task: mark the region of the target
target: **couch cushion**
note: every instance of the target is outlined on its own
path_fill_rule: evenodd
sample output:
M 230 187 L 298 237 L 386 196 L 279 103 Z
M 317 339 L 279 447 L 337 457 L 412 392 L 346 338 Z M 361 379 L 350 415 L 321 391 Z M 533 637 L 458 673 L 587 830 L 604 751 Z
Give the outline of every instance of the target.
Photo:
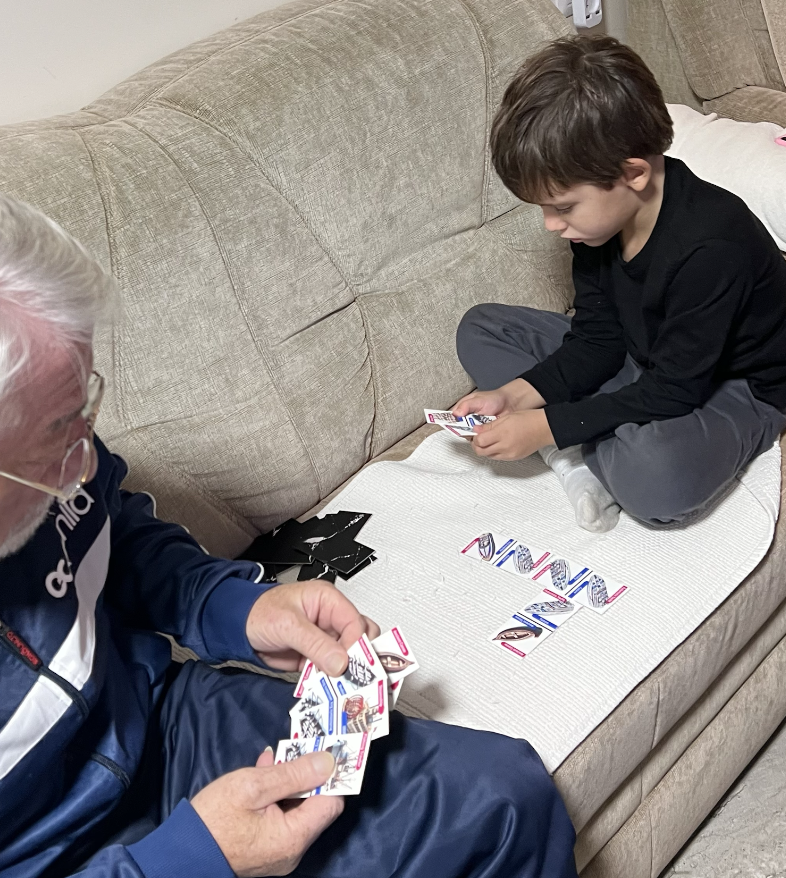
M 721 3 L 696 2 L 692 0 L 661 0 L 674 36 L 684 68 L 693 91 L 703 99 L 712 99 L 736 89 L 751 85 L 783 90 L 784 84 L 773 49 L 761 0 L 725 0 Z
M 782 81 L 786 82 L 786 4 L 781 0 L 761 0 L 763 10 L 768 29 L 769 35 L 781 76 Z
M 486 141 L 493 109 L 513 70 L 540 44 L 571 29 L 549 0 L 304 0 L 257 17 L 164 59 L 111 91 L 82 114 L 0 130 L 0 189 L 34 203 L 79 237 L 117 275 L 123 298 L 122 320 L 98 338 L 97 363 L 111 381 L 98 431 L 132 463 L 129 487 L 160 492 L 160 515 L 183 522 L 211 552 L 233 554 L 248 534 L 303 512 L 419 422 L 423 405 L 454 401 L 469 385 L 453 349 L 454 328 L 466 308 L 489 299 L 565 309 L 571 296 L 562 244 L 539 244 L 534 258 L 505 244 L 492 222 L 508 211 L 533 242 L 548 240 L 535 208 L 520 205 L 492 173 Z
M 770 89 L 752 86 L 748 86 L 734 91 L 713 100 L 703 102 L 703 110 L 707 113 L 714 112 L 721 116 L 738 120 L 744 122 L 770 122 L 786 127 L 786 93 Z

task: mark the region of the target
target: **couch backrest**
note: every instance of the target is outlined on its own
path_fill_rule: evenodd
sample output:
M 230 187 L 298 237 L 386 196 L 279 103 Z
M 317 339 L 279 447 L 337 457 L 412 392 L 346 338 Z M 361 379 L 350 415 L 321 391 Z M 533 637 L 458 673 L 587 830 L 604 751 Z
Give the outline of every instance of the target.
M 748 121 L 786 122 L 786 0 L 628 0 L 628 39 L 654 71 L 669 102 L 680 103 Z
M 538 208 L 520 205 L 502 186 L 490 167 L 487 144 L 491 115 L 512 72 L 538 45 L 568 31 L 569 26 L 548 0 L 302 0 L 251 19 L 150 66 L 77 114 L 0 129 L 0 189 L 39 206 L 85 243 L 118 278 L 122 294 L 122 319 L 97 340 L 97 361 L 110 383 L 98 431 L 131 465 L 130 485 L 156 494 L 161 515 L 183 522 L 212 551 L 235 554 L 254 534 L 307 509 L 381 451 L 419 425 L 424 406 L 447 407 L 471 387 L 454 354 L 454 331 L 463 312 L 475 302 L 493 300 L 565 309 L 570 297 L 565 247 L 542 232 Z

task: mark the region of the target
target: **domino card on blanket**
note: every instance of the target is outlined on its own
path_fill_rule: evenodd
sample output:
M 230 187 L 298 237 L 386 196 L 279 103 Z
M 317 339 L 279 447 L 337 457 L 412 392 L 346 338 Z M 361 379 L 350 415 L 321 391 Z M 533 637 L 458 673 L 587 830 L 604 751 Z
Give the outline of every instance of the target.
M 459 550 L 462 556 L 490 564 L 499 569 L 538 583 L 542 589 L 540 593 L 529 598 L 523 597 L 520 607 L 498 626 L 490 638 L 491 642 L 510 653 L 523 658 L 583 608 L 602 615 L 628 590 L 626 586 L 612 581 L 587 565 L 565 557 L 543 546 L 491 531 L 480 534 Z

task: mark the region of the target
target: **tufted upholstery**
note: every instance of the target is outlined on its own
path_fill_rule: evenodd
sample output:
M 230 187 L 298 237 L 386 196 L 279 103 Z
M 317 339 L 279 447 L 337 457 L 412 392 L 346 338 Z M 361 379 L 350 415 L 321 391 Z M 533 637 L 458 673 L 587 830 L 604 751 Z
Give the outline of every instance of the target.
M 565 310 L 569 304 L 569 254 L 542 231 L 538 209 L 519 205 L 493 175 L 486 146 L 492 112 L 512 71 L 538 45 L 569 30 L 548 0 L 303 0 L 252 19 L 162 60 L 117 87 L 78 114 L 0 129 L 0 188 L 43 209 L 84 242 L 119 279 L 124 313 L 114 330 L 100 333 L 97 360 L 111 382 L 98 430 L 131 464 L 130 484 L 156 493 L 161 516 L 181 521 L 214 552 L 235 553 L 254 533 L 305 510 L 421 422 L 423 406 L 448 406 L 471 387 L 454 354 L 454 331 L 462 313 L 475 302 L 497 300 Z

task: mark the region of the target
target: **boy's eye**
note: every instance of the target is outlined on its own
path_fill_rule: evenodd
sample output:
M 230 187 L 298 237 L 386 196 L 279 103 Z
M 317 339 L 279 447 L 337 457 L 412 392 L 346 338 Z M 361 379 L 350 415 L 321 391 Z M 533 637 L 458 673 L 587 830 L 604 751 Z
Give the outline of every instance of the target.
M 568 206 L 570 207 L 560 208 L 556 208 L 556 212 L 559 214 L 565 214 L 569 212 L 572 208 L 572 206 Z

